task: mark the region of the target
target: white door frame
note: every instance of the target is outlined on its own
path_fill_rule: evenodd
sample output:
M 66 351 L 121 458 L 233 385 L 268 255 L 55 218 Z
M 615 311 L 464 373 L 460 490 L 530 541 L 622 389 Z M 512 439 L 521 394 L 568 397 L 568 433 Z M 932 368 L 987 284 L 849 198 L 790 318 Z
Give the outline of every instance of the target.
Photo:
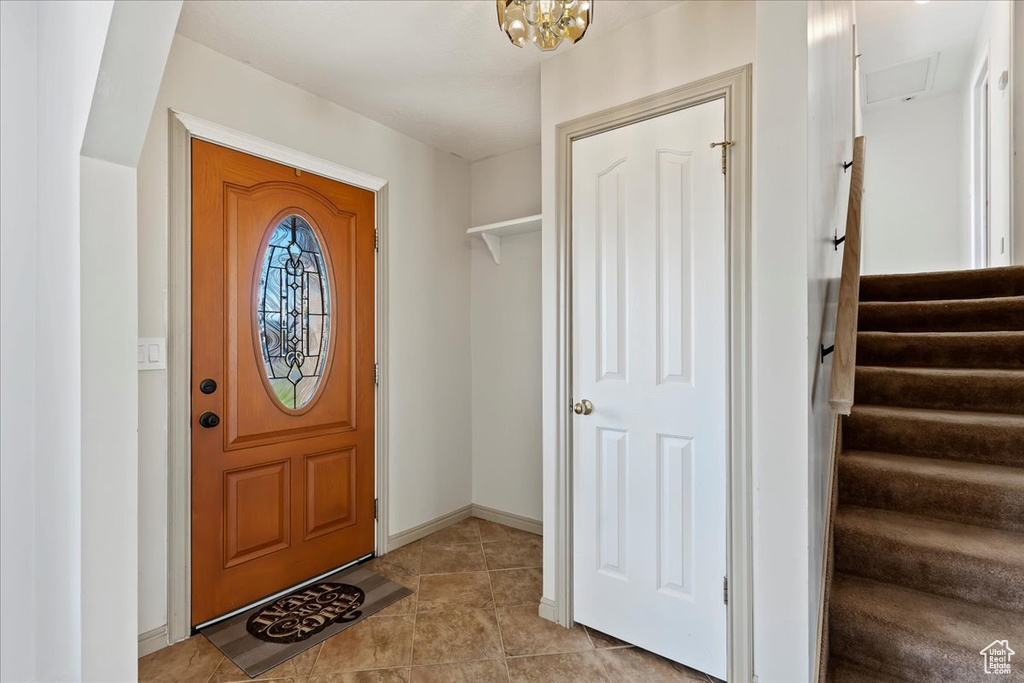
M 752 553 L 751 340 L 751 65 L 747 65 L 713 77 L 560 124 L 556 127 L 557 267 L 557 311 L 558 329 L 557 362 L 555 519 L 553 525 L 555 540 L 555 590 L 553 605 L 546 606 L 560 625 L 573 625 L 573 539 L 572 500 L 573 464 L 571 411 L 572 397 L 572 234 L 572 141 L 716 99 L 726 100 L 726 139 L 735 143 L 729 150 L 729 171 L 726 175 L 726 215 L 729 361 L 728 510 L 728 680 L 749 683 L 753 676 L 753 557 Z
M 168 567 L 167 632 L 168 644 L 183 640 L 191 635 L 191 524 L 191 164 L 191 139 L 200 139 L 374 192 L 376 226 L 379 237 L 379 247 L 376 257 L 376 300 L 375 304 L 376 358 L 380 366 L 379 384 L 376 391 L 375 471 L 378 518 L 375 525 L 375 551 L 378 556 L 387 552 L 388 472 L 387 414 L 388 380 L 387 345 L 388 275 L 388 184 L 386 180 L 171 109 L 170 116 L 168 327 L 167 359 L 168 393 Z
M 990 45 L 986 45 L 982 58 L 972 75 L 970 90 L 970 167 L 971 171 L 970 210 L 972 268 L 987 268 L 991 261 L 991 211 L 990 207 L 991 183 L 991 113 Z

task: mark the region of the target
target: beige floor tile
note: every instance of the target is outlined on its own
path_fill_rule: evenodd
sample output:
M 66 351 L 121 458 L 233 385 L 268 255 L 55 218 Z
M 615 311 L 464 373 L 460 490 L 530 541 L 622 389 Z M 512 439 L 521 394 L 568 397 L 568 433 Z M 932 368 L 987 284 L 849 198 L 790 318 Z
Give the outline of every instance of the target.
M 415 575 L 419 573 L 423 546 L 422 541 L 416 541 L 389 552 L 378 560 L 381 562 L 393 566 L 403 573 Z
M 485 543 L 494 542 L 505 542 L 513 540 L 509 527 L 485 520 L 478 520 L 478 525 L 481 541 Z
M 210 679 L 210 683 L 233 683 L 254 680 L 273 680 L 289 678 L 303 678 L 309 676 L 318 657 L 322 644 L 318 644 L 313 647 L 252 679 L 228 658 L 224 658 Z
M 598 655 L 610 681 L 643 681 L 647 683 L 671 683 L 680 682 L 707 683 L 708 679 L 701 673 L 637 648 L 599 650 Z
M 488 572 L 465 572 L 460 573 L 425 575 L 421 577 L 418 598 L 418 612 L 437 611 L 458 611 L 470 609 L 490 609 L 494 607 Z
M 414 665 L 421 665 L 500 658 L 502 654 L 500 638 L 494 612 L 489 609 L 459 612 L 426 612 L 417 615 L 413 660 Z
M 495 606 L 501 607 L 506 606 L 531 605 L 535 607 L 539 605 L 542 595 L 542 569 L 538 567 L 490 571 L 491 584 Z
M 478 519 L 470 518 L 461 521 L 426 537 L 421 541 L 426 546 L 480 543 L 480 534 L 478 528 Z
M 508 679 L 505 665 L 503 660 L 497 659 L 475 662 L 469 662 L 413 667 L 410 683 L 507 683 Z
M 426 547 L 421 563 L 421 574 L 432 574 L 482 571 L 486 569 L 480 544 L 443 545 Z
M 629 644 L 612 636 L 585 626 L 585 629 L 590 637 L 592 642 L 597 649 L 604 649 L 616 647 L 629 647 Z
M 415 616 L 395 616 L 366 619 L 324 641 L 320 656 L 313 670 L 314 675 L 342 672 L 389 668 L 408 667 L 411 662 Z
M 542 566 L 542 546 L 538 536 L 533 539 L 526 539 L 515 541 L 488 543 L 482 545 L 486 560 L 488 569 L 492 570 Z
M 563 654 L 510 658 L 506 660 L 510 683 L 602 683 L 608 680 L 601 662 L 594 651 Z
M 313 676 L 308 679 L 308 683 L 409 683 L 410 670 L 406 668 L 392 668 L 366 671 L 333 673 Z
M 198 635 L 151 654 L 139 660 L 138 673 L 140 682 L 205 682 L 217 668 L 223 658 L 222 653 L 203 636 Z
M 536 606 L 497 608 L 497 614 L 506 656 L 515 656 L 562 653 L 589 650 L 593 649 L 591 642 L 583 628 L 579 626 L 568 629 L 538 616 Z

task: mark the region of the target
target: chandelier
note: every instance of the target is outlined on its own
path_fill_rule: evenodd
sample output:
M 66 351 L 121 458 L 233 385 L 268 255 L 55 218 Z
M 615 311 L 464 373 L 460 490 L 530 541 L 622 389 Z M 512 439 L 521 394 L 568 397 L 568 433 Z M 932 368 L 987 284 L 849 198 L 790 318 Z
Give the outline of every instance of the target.
M 521 47 L 528 42 L 532 42 L 543 51 L 555 50 L 565 38 L 574 43 L 581 39 L 592 21 L 592 0 L 497 0 L 498 23 L 514 45 Z

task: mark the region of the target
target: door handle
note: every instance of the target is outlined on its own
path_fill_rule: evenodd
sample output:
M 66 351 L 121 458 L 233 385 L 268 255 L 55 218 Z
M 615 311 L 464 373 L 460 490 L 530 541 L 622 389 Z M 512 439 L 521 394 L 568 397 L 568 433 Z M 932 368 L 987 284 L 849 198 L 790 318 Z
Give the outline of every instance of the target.
M 578 415 L 590 415 L 593 411 L 593 406 L 592 402 L 586 399 L 584 399 L 573 406 L 573 412 Z
M 206 411 L 200 415 L 199 420 L 200 425 L 205 428 L 213 428 L 219 425 L 220 419 L 218 415 L 210 411 Z

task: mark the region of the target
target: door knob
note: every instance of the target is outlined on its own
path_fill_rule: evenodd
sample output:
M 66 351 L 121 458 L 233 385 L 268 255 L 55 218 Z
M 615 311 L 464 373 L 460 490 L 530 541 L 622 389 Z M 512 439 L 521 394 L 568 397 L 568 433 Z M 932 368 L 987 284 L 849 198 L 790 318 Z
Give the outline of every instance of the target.
M 583 401 L 577 403 L 573 406 L 573 410 L 575 414 L 580 415 L 590 415 L 593 411 L 593 406 L 592 402 L 586 399 L 581 400 Z
M 199 424 L 205 428 L 212 428 L 218 426 L 220 419 L 218 415 L 212 412 L 208 411 L 201 414 L 199 418 Z

